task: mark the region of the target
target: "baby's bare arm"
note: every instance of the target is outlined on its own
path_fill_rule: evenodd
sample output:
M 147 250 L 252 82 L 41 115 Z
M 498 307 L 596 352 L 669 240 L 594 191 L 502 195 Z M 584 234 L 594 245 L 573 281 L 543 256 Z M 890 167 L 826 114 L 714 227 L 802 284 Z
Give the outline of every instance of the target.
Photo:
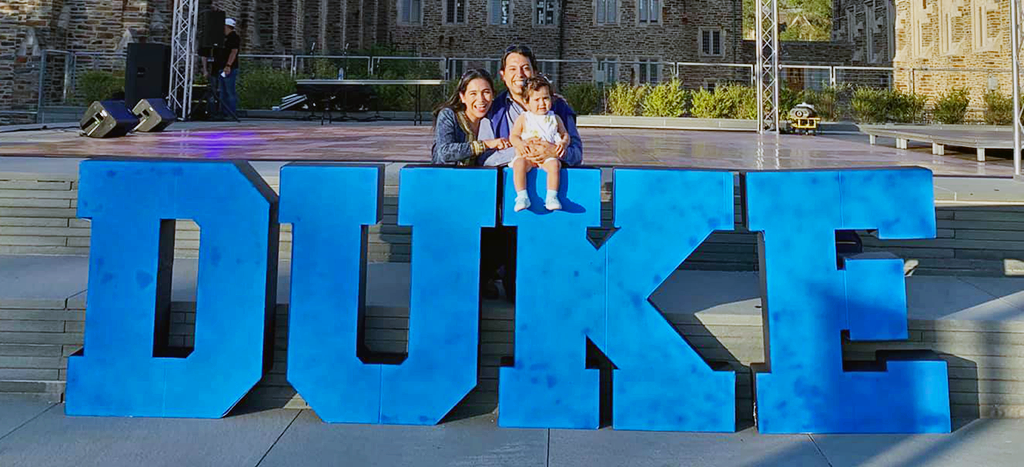
M 516 154 L 522 154 L 525 150 L 525 144 L 521 137 L 525 121 L 525 115 L 520 115 L 516 120 L 509 134 L 509 141 L 516 150 Z
M 567 147 L 570 143 L 570 137 L 564 124 L 563 120 L 557 115 L 555 115 L 559 137 L 560 137 L 560 143 L 563 147 Z

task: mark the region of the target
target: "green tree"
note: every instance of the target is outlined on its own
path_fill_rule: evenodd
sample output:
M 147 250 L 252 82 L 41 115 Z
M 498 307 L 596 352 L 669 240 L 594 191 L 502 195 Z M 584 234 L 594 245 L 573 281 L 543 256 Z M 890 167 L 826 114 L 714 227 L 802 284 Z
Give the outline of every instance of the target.
M 780 28 L 779 41 L 827 41 L 831 40 L 832 24 L 832 0 L 778 0 Z M 756 0 L 743 0 L 743 23 L 744 37 L 752 37 L 754 33 Z M 782 22 L 786 24 L 783 30 Z

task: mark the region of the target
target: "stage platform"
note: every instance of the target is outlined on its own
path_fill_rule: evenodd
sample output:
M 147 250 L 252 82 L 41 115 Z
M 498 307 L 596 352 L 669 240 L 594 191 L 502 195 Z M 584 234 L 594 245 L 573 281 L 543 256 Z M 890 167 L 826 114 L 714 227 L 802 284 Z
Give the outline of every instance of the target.
M 241 123 L 207 122 L 178 123 L 161 133 L 139 133 L 115 139 L 94 139 L 81 137 L 76 129 L 56 129 L 0 133 L 0 156 L 66 157 L 75 158 L 110 156 L 164 158 L 231 159 L 257 161 L 375 161 L 429 163 L 432 134 L 430 125 L 416 126 L 404 122 L 344 123 L 323 126 L 314 122 L 278 121 L 245 121 Z M 748 132 L 688 131 L 616 128 L 580 128 L 584 149 L 584 162 L 594 166 L 645 166 L 711 168 L 734 170 L 829 169 L 874 166 L 919 166 L 929 168 L 937 175 L 964 176 L 1012 176 L 1012 160 L 991 156 L 985 163 L 976 162 L 974 154 L 948 153 L 941 157 L 921 149 L 898 149 L 870 145 L 866 135 L 844 134 L 816 136 L 776 135 L 761 136 Z
M 932 154 L 938 156 L 945 156 L 946 148 L 950 147 L 974 149 L 976 153 L 976 161 L 981 162 L 987 162 L 987 149 L 1013 149 L 1013 135 L 1011 127 L 980 125 L 859 125 L 860 130 L 868 135 L 870 144 L 877 144 L 877 137 L 886 137 L 895 139 L 896 149 L 908 149 L 909 143 L 915 141 L 932 145 Z

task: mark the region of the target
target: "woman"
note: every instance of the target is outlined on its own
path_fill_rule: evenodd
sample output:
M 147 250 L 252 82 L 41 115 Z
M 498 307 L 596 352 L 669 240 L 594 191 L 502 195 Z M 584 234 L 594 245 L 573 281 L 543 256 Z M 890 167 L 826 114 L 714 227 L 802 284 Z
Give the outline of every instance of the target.
M 494 99 L 493 82 L 488 72 L 480 69 L 473 69 L 466 72 L 461 78 L 453 95 L 435 111 L 434 132 L 434 142 L 432 148 L 432 162 L 438 164 L 477 165 L 477 158 L 494 150 L 512 147 L 508 140 L 499 138 L 486 139 L 481 141 L 477 137 L 482 127 L 485 134 L 491 134 L 491 126 L 485 117 Z M 483 261 L 481 272 L 481 296 L 486 299 L 494 299 L 499 297 L 499 292 L 495 284 L 499 258 L 488 258 Z M 484 229 L 483 234 L 486 239 L 496 234 L 495 229 Z
M 476 165 L 477 158 L 489 151 L 511 147 L 510 143 L 505 139 L 498 138 L 479 140 L 477 137 L 483 121 L 485 128 L 490 131 L 490 125 L 484 118 L 491 106 L 494 97 L 492 77 L 483 69 L 473 69 L 466 72 L 461 78 L 453 95 L 435 111 L 434 128 L 434 142 L 432 148 L 432 161 L 436 164 Z

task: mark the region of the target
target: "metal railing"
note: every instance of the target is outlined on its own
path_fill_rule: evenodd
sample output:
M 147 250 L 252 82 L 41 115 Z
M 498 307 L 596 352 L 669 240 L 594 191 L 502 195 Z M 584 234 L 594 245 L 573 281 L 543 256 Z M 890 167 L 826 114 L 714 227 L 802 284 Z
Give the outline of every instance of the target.
M 561 86 L 588 82 L 602 84 L 625 82 L 636 84 L 655 83 L 678 78 L 687 89 L 710 88 L 725 84 L 739 84 L 752 86 L 756 84 L 755 65 L 747 63 L 727 63 L 620 60 L 609 58 L 571 59 L 543 59 L 539 60 L 539 67 Z M 351 55 L 255 54 L 239 54 L 244 67 L 260 66 L 286 72 L 293 77 L 327 73 L 332 77 L 337 76 L 337 68 L 344 68 L 346 76 L 373 77 L 391 74 L 401 76 L 412 74 L 419 78 L 456 79 L 467 67 L 484 67 L 497 75 L 500 57 L 420 57 Z M 123 76 L 126 54 L 113 52 L 75 52 L 59 50 L 44 50 L 39 58 L 36 109 L 19 109 L 21 113 L 55 106 L 84 105 L 80 79 L 86 72 L 95 71 L 111 72 L 114 81 Z M 783 80 L 797 91 L 842 85 L 892 88 L 894 83 L 894 69 L 890 67 L 869 67 L 783 64 L 781 68 Z M 935 72 L 939 69 L 917 68 L 916 73 Z
M 372 56 L 350 55 L 295 55 L 291 56 L 291 66 L 290 68 L 292 76 L 311 76 L 322 79 L 332 78 L 336 77 L 339 69 L 344 69 L 347 76 L 348 75 L 358 76 L 362 73 L 356 70 L 366 69 L 366 76 L 372 75 Z M 326 62 L 329 63 L 330 67 L 334 68 L 334 76 L 317 76 L 324 73 L 317 73 L 318 64 Z

